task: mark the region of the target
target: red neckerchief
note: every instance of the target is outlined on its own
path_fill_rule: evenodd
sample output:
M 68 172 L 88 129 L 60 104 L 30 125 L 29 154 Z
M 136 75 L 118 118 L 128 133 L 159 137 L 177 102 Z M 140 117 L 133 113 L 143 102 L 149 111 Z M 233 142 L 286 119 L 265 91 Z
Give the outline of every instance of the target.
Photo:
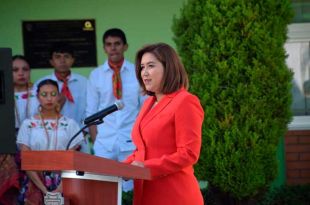
M 110 67 L 114 72 L 112 78 L 113 89 L 113 93 L 117 100 L 122 98 L 122 85 L 120 73 L 120 70 L 123 64 L 124 60 L 124 58 L 118 63 L 113 63 L 110 61 L 108 61 L 108 63 Z
M 61 94 L 63 94 L 70 102 L 74 103 L 74 100 L 70 90 L 68 86 L 68 81 L 71 74 L 71 72 L 70 70 L 64 78 L 60 73 L 56 72 L 55 71 L 55 75 L 58 80 L 63 82 L 63 85 L 61 90 Z

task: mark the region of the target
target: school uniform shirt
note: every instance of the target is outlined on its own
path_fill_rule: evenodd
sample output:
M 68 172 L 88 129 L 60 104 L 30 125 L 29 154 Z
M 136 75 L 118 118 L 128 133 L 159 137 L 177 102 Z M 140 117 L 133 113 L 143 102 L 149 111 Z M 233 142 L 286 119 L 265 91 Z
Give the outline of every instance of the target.
M 123 162 L 131 164 L 134 160 L 143 162 L 145 167 L 150 169 L 152 178 L 151 180 L 134 180 L 134 205 L 166 205 L 170 204 L 177 205 L 203 205 L 203 199 L 198 182 L 194 175 L 193 165 L 198 161 L 201 145 L 201 134 L 204 112 L 197 97 L 191 94 L 184 89 L 181 89 L 174 93 L 165 95 L 154 107 L 155 97 L 151 97 L 146 100 L 138 116 L 132 132 L 132 137 L 137 149 Z
M 75 102 L 71 102 L 67 99 L 61 110 L 61 114 L 62 114 L 67 117 L 74 119 L 79 125 L 81 128 L 83 125 L 83 120 L 85 119 L 86 99 L 86 94 L 87 78 L 81 75 L 71 72 L 71 74 L 68 81 L 68 86 L 73 97 L 74 101 Z M 49 75 L 44 77 L 40 79 L 35 83 L 35 87 L 43 80 L 47 79 L 51 79 L 57 82 L 59 87 L 59 91 L 60 93 L 63 85 L 63 82 L 57 79 L 54 72 L 52 75 Z
M 142 104 L 145 98 L 141 94 L 141 90 L 135 74 L 135 68 L 133 64 L 126 60 L 124 62 L 121 68 L 120 72 L 122 84 L 122 96 L 121 100 L 124 105 L 123 109 L 114 112 L 103 118 L 104 123 L 96 126 L 98 131 L 94 145 L 94 151 L 96 156 L 103 149 L 108 151 L 112 151 L 113 145 L 117 140 L 120 151 L 131 151 L 135 149 L 135 147 L 132 142 L 130 133 L 134 122 Z M 92 71 L 88 79 L 87 92 L 87 100 L 86 115 L 89 116 L 97 112 L 114 104 L 117 100 L 113 94 L 112 77 L 114 71 L 109 66 L 107 60 L 105 63 Z

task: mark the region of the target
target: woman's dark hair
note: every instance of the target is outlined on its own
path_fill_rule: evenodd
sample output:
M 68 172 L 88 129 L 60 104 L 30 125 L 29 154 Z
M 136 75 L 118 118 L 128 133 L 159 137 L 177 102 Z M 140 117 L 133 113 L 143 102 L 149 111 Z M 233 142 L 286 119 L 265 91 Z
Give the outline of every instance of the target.
M 58 92 L 59 92 L 59 88 L 57 82 L 51 79 L 47 79 L 40 81 L 40 82 L 37 87 L 37 94 L 38 96 L 41 87 L 45 85 L 52 85 L 56 87 Z
M 174 92 L 178 90 L 183 87 L 187 90 L 189 85 L 188 81 L 188 77 L 185 69 L 181 61 L 176 52 L 172 47 L 167 44 L 163 43 L 158 43 L 154 44 L 147 45 L 138 51 L 136 55 L 135 65 L 136 67 L 136 76 L 138 80 L 141 87 L 146 94 L 154 96 L 154 93 L 146 90 L 141 75 L 141 62 L 142 56 L 146 53 L 150 53 L 154 55 L 162 64 L 164 68 L 164 72 L 163 77 L 160 88 L 163 94 L 169 94 Z
M 30 65 L 29 62 L 25 56 L 21 55 L 15 55 L 13 56 L 12 57 L 12 61 L 13 61 L 18 59 L 23 60 L 29 65 Z

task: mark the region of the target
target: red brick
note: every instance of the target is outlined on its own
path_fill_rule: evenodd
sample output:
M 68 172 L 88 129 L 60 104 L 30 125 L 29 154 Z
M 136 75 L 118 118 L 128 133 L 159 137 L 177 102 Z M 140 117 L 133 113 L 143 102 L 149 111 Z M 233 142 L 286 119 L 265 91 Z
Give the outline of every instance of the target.
M 295 161 L 299 160 L 299 153 L 286 153 L 286 161 Z
M 309 184 L 310 182 L 310 177 L 308 178 L 288 178 L 287 180 L 287 184 L 290 185 L 305 184 Z
M 285 140 L 285 144 L 298 144 L 298 137 L 296 136 L 288 136 L 290 137 L 286 137 Z
M 287 170 L 287 175 L 286 173 L 287 177 L 288 178 L 300 178 L 300 170 Z
M 310 136 L 300 136 L 299 139 L 299 143 L 302 144 L 310 144 Z
M 288 131 L 286 134 L 286 136 L 310 136 L 310 130 L 297 130 L 293 131 Z
M 310 152 L 308 153 L 299 153 L 300 160 L 304 160 L 307 161 L 308 159 L 309 162 L 307 163 L 310 163 L 310 156 Z
M 295 135 L 292 131 L 288 131 L 285 135 L 285 138 L 292 136 L 296 136 Z
M 309 145 L 305 145 L 303 144 L 301 145 L 286 145 L 286 149 L 285 147 L 286 152 L 310 152 L 310 143 Z
M 297 132 L 297 135 L 302 136 L 310 136 L 310 130 L 301 130 Z
M 301 177 L 306 178 L 310 178 L 310 170 L 301 170 L 300 175 Z
M 310 169 L 310 163 L 307 161 L 296 161 L 290 162 L 290 161 L 286 163 L 287 170 L 288 169 Z

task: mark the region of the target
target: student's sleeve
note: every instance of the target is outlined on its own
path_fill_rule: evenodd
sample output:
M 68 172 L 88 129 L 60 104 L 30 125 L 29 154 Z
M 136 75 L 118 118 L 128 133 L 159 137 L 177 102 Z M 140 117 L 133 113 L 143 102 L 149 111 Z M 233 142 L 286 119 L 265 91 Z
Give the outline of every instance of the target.
M 72 136 L 73 137 L 80 129 L 80 128 L 77 122 L 72 119 L 71 118 L 68 122 L 68 133 L 67 135 L 68 139 L 68 143 Z M 84 139 L 83 137 L 83 133 L 81 132 L 72 142 L 70 145 L 70 149 L 77 145 L 81 144 L 81 143 Z
M 95 84 L 96 82 L 96 78 L 95 73 L 91 73 L 87 82 L 86 100 L 86 117 L 87 117 L 97 112 L 98 107 L 99 103 L 99 95 L 96 88 Z
M 29 147 L 30 147 L 30 121 L 27 119 L 23 121 L 18 132 L 17 138 L 16 142 L 18 146 L 21 144 L 23 144 Z

